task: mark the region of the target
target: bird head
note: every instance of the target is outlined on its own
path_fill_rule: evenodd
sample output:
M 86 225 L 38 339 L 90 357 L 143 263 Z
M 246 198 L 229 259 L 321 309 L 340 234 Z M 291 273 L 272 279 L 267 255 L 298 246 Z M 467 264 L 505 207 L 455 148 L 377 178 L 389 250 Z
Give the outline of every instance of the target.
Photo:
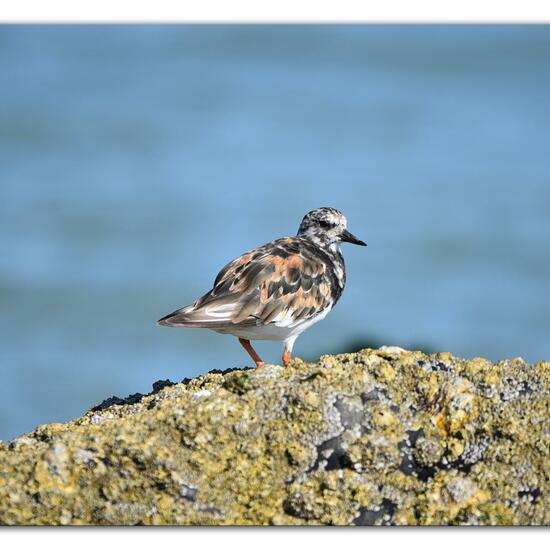
M 343 242 L 347 242 L 363 246 L 367 245 L 347 230 L 347 220 L 343 214 L 337 209 L 328 207 L 323 207 L 312 210 L 305 215 L 302 221 L 297 234 L 298 236 L 309 239 L 320 246 L 331 248 Z

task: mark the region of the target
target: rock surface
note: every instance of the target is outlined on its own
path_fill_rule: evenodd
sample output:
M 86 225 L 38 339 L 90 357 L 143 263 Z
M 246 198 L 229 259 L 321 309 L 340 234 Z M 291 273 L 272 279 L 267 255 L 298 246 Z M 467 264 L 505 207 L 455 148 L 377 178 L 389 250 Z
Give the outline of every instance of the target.
M 527 364 L 519 358 L 494 364 L 481 358 L 466 360 L 444 353 L 429 355 L 391 347 L 334 356 L 323 356 L 317 364 L 306 364 L 297 359 L 287 368 L 269 365 L 255 369 L 214 372 L 179 384 L 157 383 L 149 396 L 134 395 L 124 400 L 113 397 L 70 423 L 43 425 L 9 443 L 0 443 L 0 524 L 273 524 L 394 525 L 439 524 L 550 524 L 550 363 Z

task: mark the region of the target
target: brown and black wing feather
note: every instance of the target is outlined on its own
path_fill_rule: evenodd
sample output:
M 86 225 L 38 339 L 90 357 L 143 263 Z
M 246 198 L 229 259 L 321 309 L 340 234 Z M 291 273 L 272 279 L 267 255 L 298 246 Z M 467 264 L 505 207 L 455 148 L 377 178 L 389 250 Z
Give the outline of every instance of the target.
M 254 326 L 275 323 L 299 322 L 315 316 L 337 301 L 342 291 L 331 269 L 332 258 L 309 241 L 299 237 L 286 237 L 246 253 L 226 265 L 216 277 L 213 289 L 192 304 L 176 311 L 159 320 L 159 324 L 171 326 L 198 327 L 221 329 L 233 326 Z

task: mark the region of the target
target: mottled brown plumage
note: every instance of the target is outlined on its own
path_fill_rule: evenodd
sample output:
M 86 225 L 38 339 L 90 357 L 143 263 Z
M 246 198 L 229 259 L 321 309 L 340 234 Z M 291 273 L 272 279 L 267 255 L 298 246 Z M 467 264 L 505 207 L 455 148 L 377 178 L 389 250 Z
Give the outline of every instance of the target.
M 314 322 L 323 318 L 338 301 L 345 286 L 345 265 L 337 243 L 345 240 L 359 244 L 364 244 L 347 232 L 345 217 L 334 209 L 317 209 L 305 216 L 297 236 L 282 238 L 245 253 L 229 263 L 218 273 L 212 289 L 192 304 L 177 310 L 159 320 L 159 324 L 167 326 L 206 328 L 238 336 L 252 356 L 248 339 L 272 339 L 285 341 L 285 365 L 288 361 L 293 343 L 299 334 Z M 258 356 L 254 353 L 254 359 L 258 364 Z
M 176 311 L 159 322 L 169 319 L 171 325 L 187 326 L 190 322 L 206 328 L 223 328 L 229 324 L 246 326 L 267 324 L 292 318 L 296 321 L 305 320 L 317 315 L 327 307 L 336 303 L 342 293 L 344 281 L 339 282 L 327 267 L 331 260 L 329 256 L 315 249 L 311 242 L 299 237 L 285 237 L 244 254 L 226 265 L 217 276 L 212 290 L 197 300 L 193 305 L 193 312 L 189 311 L 189 306 Z M 224 319 L 201 320 L 201 313 L 230 304 L 235 305 Z

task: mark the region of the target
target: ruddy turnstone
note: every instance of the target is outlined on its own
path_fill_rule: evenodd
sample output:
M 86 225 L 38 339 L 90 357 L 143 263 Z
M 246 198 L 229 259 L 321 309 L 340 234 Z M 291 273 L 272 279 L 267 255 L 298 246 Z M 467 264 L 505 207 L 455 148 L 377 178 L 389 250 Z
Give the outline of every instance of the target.
M 333 208 L 317 208 L 305 215 L 296 236 L 283 237 L 246 253 L 227 264 L 218 274 L 211 290 L 192 304 L 177 310 L 159 320 L 157 324 L 172 327 L 207 328 L 217 332 L 236 336 L 258 367 L 264 363 L 250 344 L 250 340 L 275 340 L 284 342 L 282 361 L 286 367 L 289 363 L 294 342 L 301 333 L 325 317 L 338 301 L 344 289 L 346 277 L 344 260 L 339 248 L 341 241 L 367 246 L 347 230 L 347 220 L 341 212 Z

